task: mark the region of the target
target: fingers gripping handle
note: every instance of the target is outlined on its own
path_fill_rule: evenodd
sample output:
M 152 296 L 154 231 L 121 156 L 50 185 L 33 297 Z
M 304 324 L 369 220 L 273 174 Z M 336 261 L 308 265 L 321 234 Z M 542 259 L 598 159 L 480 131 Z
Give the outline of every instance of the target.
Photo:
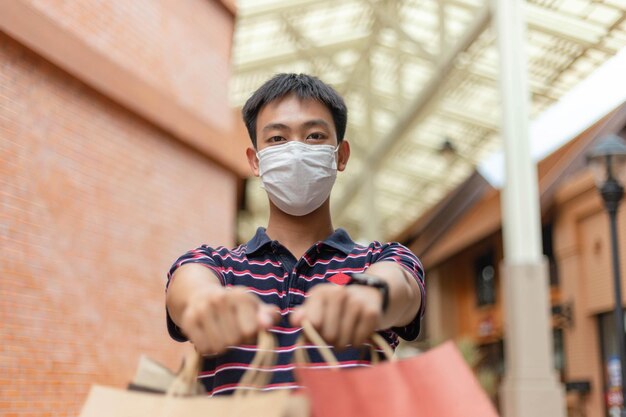
M 262 388 L 268 384 L 272 374 L 269 370 L 276 362 L 276 338 L 267 331 L 261 331 L 258 336 L 257 351 L 253 360 L 241 379 L 234 395 L 239 396 L 244 396 L 256 389 Z M 166 396 L 185 396 L 201 394 L 198 390 L 197 377 L 203 361 L 202 355 L 195 351 L 185 358 L 182 369 L 168 389 Z M 312 325 L 307 320 L 302 323 L 303 332 L 298 341 L 298 345 L 294 354 L 297 362 L 303 364 L 310 363 L 310 359 L 306 353 L 305 340 L 312 342 L 326 363 L 331 366 L 338 367 L 339 363 L 333 352 Z M 383 351 L 387 360 L 394 361 L 393 351 L 383 337 L 375 332 L 371 337 L 372 342 Z

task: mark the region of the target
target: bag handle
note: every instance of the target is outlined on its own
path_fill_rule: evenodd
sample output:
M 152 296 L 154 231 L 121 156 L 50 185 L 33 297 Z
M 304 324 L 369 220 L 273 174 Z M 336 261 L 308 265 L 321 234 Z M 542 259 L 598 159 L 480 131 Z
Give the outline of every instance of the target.
M 266 385 L 271 377 L 271 373 L 264 370 L 265 367 L 270 367 L 276 363 L 276 353 L 274 350 L 276 346 L 276 338 L 267 331 L 262 331 L 258 333 L 257 351 L 249 367 L 243 375 L 235 392 L 235 396 L 244 396 L 252 390 L 239 389 L 245 387 L 256 387 L 260 388 Z M 199 392 L 197 378 L 204 357 L 194 349 L 194 352 L 186 355 L 181 369 L 174 380 L 167 389 L 166 396 L 186 396 L 202 394 L 203 392 Z
M 394 355 L 394 351 L 386 340 L 378 333 L 374 333 L 371 338 L 375 345 L 382 350 L 385 357 L 389 362 L 393 362 L 397 361 L 397 357 Z
M 242 377 L 234 394 L 237 397 L 243 397 L 253 391 L 239 388 L 248 387 L 252 387 L 261 388 L 268 384 L 272 376 L 272 372 L 268 372 L 264 369 L 272 366 L 276 363 L 277 355 L 275 351 L 276 343 L 276 338 L 267 331 L 261 331 L 258 336 L 257 347 L 257 352 L 250 365 Z
M 334 367 L 338 367 L 339 363 L 335 355 L 323 339 L 308 320 L 304 320 L 302 323 L 302 332 L 297 341 L 294 355 L 297 363 L 307 364 L 311 362 L 305 347 L 305 340 L 308 340 L 315 344 L 318 351 L 326 363 Z
M 201 354 L 194 349 L 194 352 L 187 354 L 183 360 L 182 366 L 175 378 L 166 391 L 166 397 L 181 396 L 187 396 L 199 394 L 198 391 L 197 377 L 203 359 Z
M 326 363 L 334 367 L 339 367 L 339 362 L 335 355 L 321 336 L 308 320 L 302 321 L 302 333 L 297 342 L 297 348 L 294 353 L 297 363 L 307 364 L 311 362 L 308 354 L 305 348 L 305 339 L 310 341 L 315 344 L 318 351 Z M 386 359 L 391 362 L 396 361 L 393 350 L 384 338 L 379 333 L 373 333 L 370 338 L 375 346 L 381 349 Z M 372 363 L 378 364 L 378 356 L 374 350 L 374 346 L 371 346 Z
M 242 397 L 253 391 L 241 388 L 248 387 L 255 387 L 260 388 L 268 384 L 272 374 L 264 369 L 273 366 L 276 362 L 277 355 L 275 351 L 276 343 L 275 337 L 267 331 L 262 331 L 258 334 L 257 351 L 249 367 L 243 375 L 235 392 L 235 396 Z M 197 378 L 204 357 L 195 350 L 186 356 L 181 370 L 166 392 L 166 396 L 186 396 L 203 394 L 198 384 Z M 305 364 L 310 363 L 310 359 L 304 347 L 304 340 L 308 339 L 315 344 L 325 362 L 334 367 L 339 367 L 339 362 L 335 355 L 309 321 L 305 320 L 302 324 L 302 333 L 298 340 L 296 349 L 294 353 L 297 362 Z M 375 332 L 371 337 L 372 343 L 382 350 L 388 361 L 396 361 L 392 349 L 383 337 Z M 373 361 L 374 365 L 378 363 L 378 357 L 371 346 Z

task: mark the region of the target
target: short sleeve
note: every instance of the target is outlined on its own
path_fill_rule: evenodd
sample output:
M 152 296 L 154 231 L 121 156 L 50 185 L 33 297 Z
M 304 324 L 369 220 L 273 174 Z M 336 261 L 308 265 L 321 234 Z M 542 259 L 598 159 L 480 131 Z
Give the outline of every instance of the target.
M 372 259 L 372 263 L 387 261 L 395 262 L 409 272 L 409 273 L 416 281 L 421 293 L 421 304 L 415 317 L 407 326 L 390 329 L 404 339 L 408 341 L 414 340 L 419 336 L 421 325 L 421 320 L 425 311 L 426 297 L 424 271 L 422 264 L 416 256 L 405 246 L 395 242 L 382 245 L 381 251 L 376 257 Z
M 175 261 L 171 267 L 167 275 L 166 292 L 173 280 L 175 271 L 183 265 L 191 263 L 197 263 L 212 270 L 218 278 L 221 284 L 225 285 L 224 277 L 221 266 L 221 259 L 214 249 L 205 245 L 189 251 Z M 166 306 L 166 321 L 169 334 L 173 339 L 180 342 L 184 342 L 188 340 L 181 330 L 173 321 Z

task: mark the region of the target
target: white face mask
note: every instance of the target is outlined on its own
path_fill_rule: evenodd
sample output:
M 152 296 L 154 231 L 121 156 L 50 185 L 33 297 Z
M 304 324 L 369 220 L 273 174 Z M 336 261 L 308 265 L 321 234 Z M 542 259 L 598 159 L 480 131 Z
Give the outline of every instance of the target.
M 329 196 L 335 181 L 337 172 L 337 165 L 335 155 L 337 149 L 331 145 L 311 145 L 296 141 L 291 141 L 281 145 L 270 146 L 257 153 L 259 161 L 259 172 L 262 182 L 262 187 L 266 190 L 271 201 L 282 211 L 293 216 L 302 216 L 310 213 L 320 207 Z

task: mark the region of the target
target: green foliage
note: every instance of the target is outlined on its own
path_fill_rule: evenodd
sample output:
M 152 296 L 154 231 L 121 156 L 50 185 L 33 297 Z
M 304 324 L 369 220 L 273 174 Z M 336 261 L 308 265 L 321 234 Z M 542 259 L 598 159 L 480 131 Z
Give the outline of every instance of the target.
M 489 369 L 481 369 L 479 366 L 484 356 L 481 354 L 479 345 L 469 338 L 462 338 L 456 341 L 457 346 L 467 364 L 472 368 L 481 386 L 489 396 L 493 399 L 497 396 L 499 380 L 497 373 L 493 370 Z
M 482 358 L 479 347 L 472 339 L 468 338 L 459 338 L 456 342 L 458 348 L 467 364 L 473 369 L 478 365 Z

